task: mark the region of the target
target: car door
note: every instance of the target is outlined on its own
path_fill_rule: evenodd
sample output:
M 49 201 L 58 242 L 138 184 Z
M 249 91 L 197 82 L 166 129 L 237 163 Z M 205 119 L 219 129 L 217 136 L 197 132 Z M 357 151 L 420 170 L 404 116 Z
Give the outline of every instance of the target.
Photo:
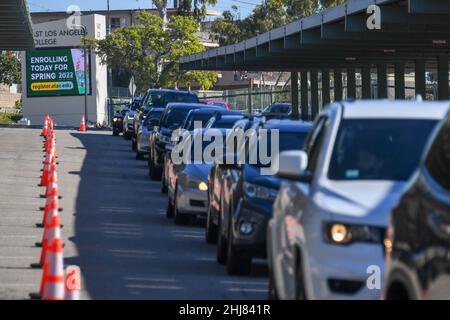
M 426 158 L 423 173 L 424 188 L 422 188 L 421 193 L 418 197 L 419 201 L 419 206 L 417 223 L 417 228 L 421 232 L 414 237 L 414 241 L 418 243 L 418 248 L 420 249 L 419 256 L 424 257 L 425 261 L 417 265 L 417 278 L 422 289 L 422 298 L 435 299 L 450 299 L 450 116 L 448 116 L 446 121 L 442 126 L 434 141 Z
M 272 257 L 274 264 L 275 276 L 279 275 L 277 290 L 281 298 L 288 299 L 295 299 L 297 264 L 302 258 L 301 244 L 298 239 L 303 237 L 301 225 L 302 213 L 307 210 L 311 200 L 310 189 L 310 184 L 304 182 L 290 181 L 282 188 L 278 202 L 280 208 L 275 216 L 276 238 L 275 242 L 277 246 L 272 253 Z M 326 132 L 328 121 L 328 116 L 321 116 L 316 122 L 307 138 L 305 145 L 305 151 L 308 155 L 308 166 L 307 171 L 313 173 L 316 171 Z

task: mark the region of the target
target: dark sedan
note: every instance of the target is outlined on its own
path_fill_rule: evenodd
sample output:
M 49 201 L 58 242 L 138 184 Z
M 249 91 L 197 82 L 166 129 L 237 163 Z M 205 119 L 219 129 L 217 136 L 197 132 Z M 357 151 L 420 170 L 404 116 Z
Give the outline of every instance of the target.
M 235 163 L 226 163 L 224 173 L 218 228 L 217 261 L 221 264 L 225 264 L 228 274 L 250 274 L 252 258 L 266 258 L 266 234 L 267 224 L 272 215 L 272 208 L 281 183 L 281 179 L 270 174 L 270 168 L 271 160 L 274 156 L 276 151 L 272 152 L 270 147 L 277 145 L 279 152 L 290 150 L 301 150 L 311 125 L 312 124 L 299 121 L 285 120 L 271 120 L 266 122 L 262 122 L 255 132 L 253 137 L 246 134 L 243 149 L 239 152 L 245 152 L 246 159 L 243 164 Z M 252 154 L 256 144 L 259 150 L 263 144 L 267 145 L 267 156 L 266 160 L 258 150 L 256 161 L 252 162 Z M 262 134 L 262 129 L 267 129 L 267 135 Z M 272 141 L 272 139 L 276 139 L 278 133 L 280 139 Z
M 124 109 L 120 111 L 119 111 L 114 115 L 113 120 L 112 128 L 113 136 L 117 136 L 121 133 L 119 132 L 123 132 L 123 126 L 124 118 L 125 116 L 128 111 L 128 109 Z
M 190 111 L 196 109 L 200 109 L 206 107 L 204 104 L 192 103 L 169 103 L 167 106 L 162 116 L 161 115 L 160 125 L 155 128 L 150 139 L 148 164 L 149 166 L 149 176 L 154 180 L 160 180 L 163 173 L 165 152 L 166 145 L 172 143 L 172 135 L 173 131 L 180 128 L 183 122 Z

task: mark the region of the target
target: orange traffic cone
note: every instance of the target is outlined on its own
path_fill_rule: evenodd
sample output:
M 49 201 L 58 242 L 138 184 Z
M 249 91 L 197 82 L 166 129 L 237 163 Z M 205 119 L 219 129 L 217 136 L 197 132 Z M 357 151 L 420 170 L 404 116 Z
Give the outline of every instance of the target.
M 79 267 L 77 266 L 69 266 L 66 268 L 65 289 L 65 300 L 80 300 L 81 280 L 81 272 Z
M 44 162 L 44 167 L 39 186 L 48 186 L 49 180 L 51 174 L 51 170 L 54 169 L 56 170 L 56 160 L 54 154 L 54 149 L 55 151 L 54 145 L 51 150 L 46 155 L 46 159 Z
M 52 210 L 54 210 L 54 198 L 59 199 L 58 193 L 57 178 L 56 169 L 52 167 L 52 173 L 47 187 L 46 196 L 46 203 L 44 208 L 44 213 L 43 217 L 42 224 L 41 226 L 45 227 L 46 220 Z
M 44 124 L 41 134 L 42 137 L 43 135 L 44 139 L 47 135 L 48 131 L 48 122 L 49 120 L 47 115 L 44 119 Z
M 85 115 L 82 115 L 81 121 L 79 129 L 80 132 L 85 132 L 87 131 L 86 126 Z
M 55 237 L 49 246 L 46 256 L 45 262 L 43 268 L 44 269 L 41 287 L 42 291 L 42 300 L 64 300 L 65 289 L 63 257 L 63 245 L 61 237 Z
M 44 231 L 42 241 L 42 247 L 40 261 L 40 265 L 43 266 L 45 262 L 45 259 L 49 245 L 52 239 L 56 236 L 60 235 L 61 226 L 60 221 L 60 217 L 58 209 L 58 205 L 59 205 L 57 196 L 55 197 L 50 197 L 50 210 L 45 218 L 44 225 Z
M 31 265 L 32 268 L 43 268 L 43 273 L 39 293 L 33 293 L 29 296 L 34 299 L 55 300 L 64 300 L 64 282 L 63 259 L 63 245 L 61 237 L 60 218 L 58 207 L 58 201 L 56 196 L 52 200 L 52 209 L 46 220 L 43 238 L 43 247 L 41 252 L 40 263 Z

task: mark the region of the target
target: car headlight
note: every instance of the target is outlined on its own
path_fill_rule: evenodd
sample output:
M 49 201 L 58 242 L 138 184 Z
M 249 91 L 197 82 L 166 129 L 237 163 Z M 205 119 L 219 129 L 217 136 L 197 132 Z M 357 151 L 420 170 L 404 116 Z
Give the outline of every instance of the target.
M 359 242 L 374 243 L 383 244 L 385 232 L 385 229 L 380 227 L 367 226 L 363 225 L 353 225 L 341 223 L 324 223 L 324 238 L 327 242 L 338 245 L 347 245 L 355 242 Z
M 207 183 L 198 179 L 192 178 L 190 178 L 188 182 L 188 187 L 192 189 L 197 189 L 201 191 L 206 191 L 208 190 L 208 186 Z
M 113 122 L 117 122 L 119 120 L 117 118 L 113 118 Z
M 208 189 L 208 185 L 204 182 L 200 182 L 198 186 L 198 189 L 201 191 L 207 191 Z
M 276 199 L 279 190 L 270 188 L 259 186 L 255 184 L 248 183 L 244 183 L 244 191 L 247 196 L 251 198 L 257 198 L 265 200 L 270 200 L 272 201 Z

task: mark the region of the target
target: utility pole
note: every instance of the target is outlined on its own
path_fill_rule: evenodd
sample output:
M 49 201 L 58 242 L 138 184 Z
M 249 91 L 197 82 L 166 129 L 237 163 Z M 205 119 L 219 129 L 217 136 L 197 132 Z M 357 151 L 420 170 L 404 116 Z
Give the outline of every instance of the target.
M 87 53 L 88 55 L 86 44 L 86 40 L 84 40 L 84 104 L 85 122 L 87 125 L 88 121 L 88 60 Z M 84 25 L 82 28 L 83 28 L 85 36 L 87 36 L 87 29 Z
M 111 120 L 112 111 L 111 113 L 112 105 L 112 71 L 110 67 L 108 65 L 107 69 L 108 77 L 107 81 L 108 93 L 108 105 L 107 110 L 108 124 L 110 124 L 112 119 Z M 110 35 L 111 31 L 111 27 L 110 8 L 110 2 L 111 1 L 107 0 L 107 20 L 106 24 L 107 32 L 106 31 L 107 36 Z

